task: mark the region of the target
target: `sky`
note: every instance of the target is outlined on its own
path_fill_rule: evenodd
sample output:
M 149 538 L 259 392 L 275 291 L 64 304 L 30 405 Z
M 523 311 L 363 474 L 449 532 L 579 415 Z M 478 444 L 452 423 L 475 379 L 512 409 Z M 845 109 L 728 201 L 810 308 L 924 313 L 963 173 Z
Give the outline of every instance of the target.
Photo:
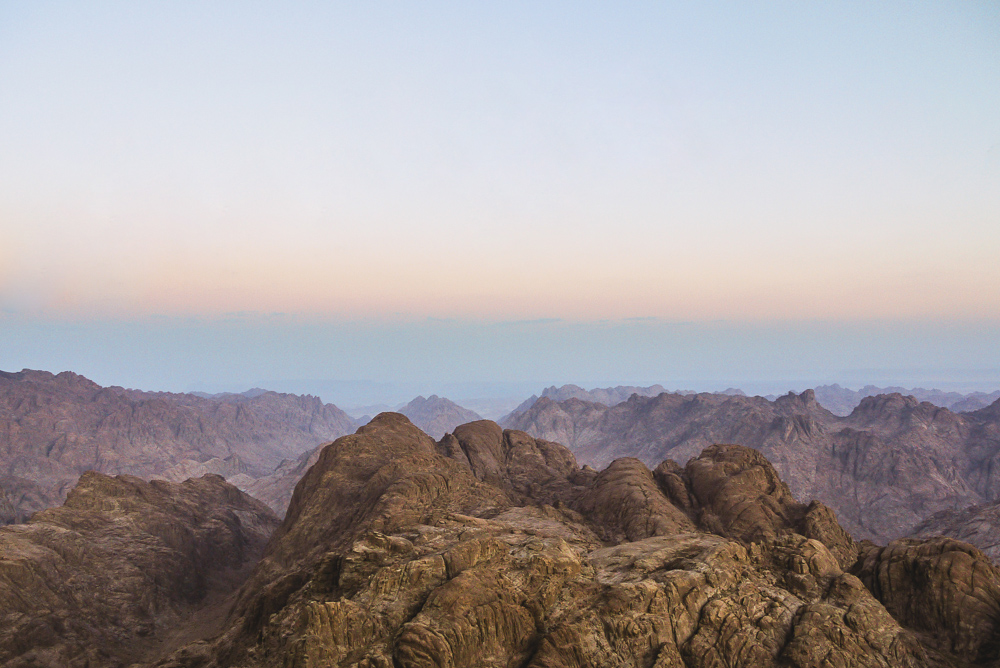
M 556 383 L 653 383 L 697 389 L 878 382 L 1000 389 L 1000 6 L 993 2 L 620 2 L 399 3 L 155 2 L 0 2 L 0 369 L 75 370 L 103 383 L 153 389 L 239 389 L 263 383 L 293 391 L 324 384 L 327 400 L 354 401 L 346 386 L 487 392 Z

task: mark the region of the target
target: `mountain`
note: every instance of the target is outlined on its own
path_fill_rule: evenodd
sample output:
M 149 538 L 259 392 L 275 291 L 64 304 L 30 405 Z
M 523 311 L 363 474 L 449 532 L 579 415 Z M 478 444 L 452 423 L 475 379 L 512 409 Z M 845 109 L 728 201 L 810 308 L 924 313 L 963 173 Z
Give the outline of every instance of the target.
M 213 475 L 177 483 L 87 472 L 81 477 L 62 506 L 37 513 L 25 524 L 0 527 L 0 665 L 11 667 L 44 666 L 118 666 L 150 662 L 181 645 L 217 631 L 228 609 L 227 598 L 242 584 L 261 555 L 266 542 L 279 520 L 267 507 Z
M 573 399 L 613 406 L 628 400 L 634 394 L 646 397 L 655 396 L 669 391 L 657 384 L 645 387 L 639 386 L 619 386 L 587 390 L 574 384 L 568 384 L 557 387 L 551 386 L 544 389 L 541 396 L 557 402 Z M 501 425 L 509 423 L 517 416 L 527 411 L 539 399 L 539 395 L 532 395 L 500 420 Z M 721 394 L 744 394 L 741 390 L 730 388 Z M 676 394 L 687 395 L 695 393 L 688 390 L 679 390 Z
M 529 410 L 539 398 L 538 395 L 533 395 L 518 405 L 509 413 L 503 417 L 498 422 L 501 424 L 506 424 L 513 420 L 513 419 Z
M 815 387 L 816 400 L 837 416 L 847 416 L 856 408 L 865 397 L 896 393 L 915 397 L 920 401 L 925 401 L 941 407 L 947 408 L 955 412 L 967 412 L 981 409 L 1000 399 L 1000 390 L 990 393 L 976 392 L 965 394 L 934 389 L 928 390 L 923 388 L 909 389 L 898 387 L 877 387 L 869 384 L 857 392 L 834 384 Z
M 912 530 L 911 535 L 916 538 L 929 538 L 937 536 L 945 536 L 966 542 L 980 549 L 996 563 L 1000 565 L 1000 500 L 983 504 L 975 505 L 964 508 L 945 510 L 937 513 L 927 519 Z
M 562 401 L 574 398 L 586 401 L 613 405 L 626 401 L 633 393 L 642 396 L 654 396 L 668 391 L 660 385 L 653 385 L 648 387 L 628 386 L 619 386 L 586 390 L 576 385 L 568 384 L 560 387 L 552 386 L 544 389 L 541 396 L 546 397 L 554 401 Z
M 484 421 L 463 425 L 436 443 L 401 415 L 384 413 L 356 432 L 325 447 L 296 489 L 287 514 L 240 592 L 219 636 L 182 647 L 158 665 L 261 668 L 265 666 L 466 667 L 471 666 L 712 668 L 854 666 L 918 668 L 996 665 L 1000 630 L 1000 572 L 974 547 L 949 539 L 895 541 L 884 547 L 854 542 L 823 503 L 799 504 L 769 462 L 756 450 L 734 445 L 711 446 L 683 467 L 668 459 L 651 470 L 635 458 L 619 459 L 601 472 L 579 467 L 568 448 Z
M 544 397 L 506 425 L 545 439 L 567 444 L 581 461 L 600 467 L 621 456 L 634 456 L 651 466 L 665 458 L 686 461 L 714 443 L 739 443 L 763 451 L 799 498 L 822 499 L 836 510 L 842 524 L 856 536 L 882 541 L 898 538 L 935 512 L 1000 498 L 1000 402 L 976 412 L 960 414 L 898 394 L 866 397 L 848 417 L 837 417 L 818 403 L 812 390 L 798 395 L 790 394 L 771 402 L 761 397 L 729 396 L 716 394 L 636 396 L 614 407 L 577 400 L 554 402 Z
M 26 370 L 16 373 L 0 372 L 0 523 L 22 521 L 34 511 L 59 504 L 85 470 L 178 480 L 214 472 L 243 482 L 272 473 L 279 463 L 354 430 L 354 421 L 333 405 L 323 404 L 317 397 L 250 391 L 250 396 L 229 393 L 213 399 L 188 394 L 156 393 L 101 386 L 77 374 Z
M 295 487 L 308 470 L 315 464 L 326 443 L 303 453 L 296 459 L 282 461 L 272 473 L 254 479 L 238 480 L 233 482 L 251 496 L 262 501 L 280 515 L 284 515 L 290 502 Z
M 417 426 L 435 439 L 439 439 L 459 425 L 482 419 L 479 415 L 445 398 L 432 395 L 427 398 L 418 396 L 397 411 L 406 416 Z

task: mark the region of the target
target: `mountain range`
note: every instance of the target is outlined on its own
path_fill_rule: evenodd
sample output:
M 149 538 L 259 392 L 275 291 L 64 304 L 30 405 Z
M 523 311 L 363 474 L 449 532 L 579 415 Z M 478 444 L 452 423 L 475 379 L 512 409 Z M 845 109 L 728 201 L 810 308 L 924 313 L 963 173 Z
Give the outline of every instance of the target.
M 355 422 L 341 410 L 314 397 L 253 391 L 252 396 L 229 394 L 208 398 L 193 395 L 130 390 L 118 387 L 102 387 L 78 374 L 26 370 L 15 373 L 0 372 L 0 524 L 25 520 L 32 512 L 61 503 L 81 474 L 88 470 L 178 481 L 210 473 L 220 474 L 244 486 L 256 478 L 271 474 L 283 460 L 295 458 L 318 445 L 355 430 Z
M 601 471 L 579 466 L 568 448 L 484 421 L 463 425 L 436 442 L 399 414 L 387 413 L 323 448 L 294 491 L 286 517 L 260 549 L 275 520 L 268 510 L 214 475 L 178 484 L 87 473 L 60 508 L 41 512 L 26 524 L 0 528 L 0 660 L 10 667 L 51 666 L 198 668 L 346 666 L 424 668 L 483 666 L 713 668 L 857 666 L 919 668 L 995 666 L 1000 658 L 1000 571 L 972 545 L 946 538 L 896 540 L 884 546 L 854 541 L 825 504 L 799 502 L 761 452 L 738 445 L 712 445 L 683 465 L 666 459 L 651 469 L 636 458 L 620 458 Z
M 662 386 L 623 386 L 590 390 L 569 385 L 546 388 L 505 419 L 503 424 L 570 447 L 583 463 L 603 467 L 619 456 L 637 456 L 651 466 L 666 457 L 684 461 L 716 442 L 734 442 L 758 448 L 772 459 L 797 496 L 826 499 L 853 535 L 885 541 L 902 536 L 935 513 L 988 503 L 998 497 L 991 465 L 998 451 L 994 408 L 959 414 L 899 395 L 866 396 L 846 418 L 833 414 L 810 392 L 769 400 L 730 389 L 723 393 L 662 393 Z M 353 432 L 358 423 L 338 408 L 315 397 L 280 394 L 258 388 L 245 392 L 200 396 L 102 387 L 77 374 L 28 371 L 0 374 L 0 521 L 24 521 L 32 512 L 58 504 L 84 470 L 177 481 L 215 472 L 283 514 L 299 479 L 316 460 L 323 443 Z M 435 395 L 416 398 L 399 410 L 435 439 L 480 416 L 447 399 Z M 608 406 L 625 395 L 632 399 Z
M 836 510 L 842 524 L 855 536 L 885 542 L 905 535 L 916 525 L 936 512 L 1000 499 L 1000 401 L 977 411 L 959 414 L 897 393 L 864 398 L 848 417 L 838 417 L 819 404 L 812 390 L 769 401 L 765 398 L 715 394 L 635 396 L 613 407 L 575 399 L 558 402 L 542 397 L 525 412 L 506 420 L 505 426 L 569 446 L 582 462 L 601 468 L 619 457 L 637 457 L 651 467 L 668 457 L 682 463 L 715 443 L 736 443 L 755 448 L 767 456 L 798 498 L 823 500 Z
M 883 387 L 868 385 L 856 391 L 835 384 L 817 386 L 815 390 L 817 401 L 837 416 L 847 416 L 867 397 L 895 393 L 914 397 L 918 400 L 946 408 L 955 412 L 969 412 L 984 408 L 1000 399 L 1000 390 L 989 393 L 980 392 L 964 393 L 934 389 L 929 390 L 922 388 L 909 389 L 897 386 Z

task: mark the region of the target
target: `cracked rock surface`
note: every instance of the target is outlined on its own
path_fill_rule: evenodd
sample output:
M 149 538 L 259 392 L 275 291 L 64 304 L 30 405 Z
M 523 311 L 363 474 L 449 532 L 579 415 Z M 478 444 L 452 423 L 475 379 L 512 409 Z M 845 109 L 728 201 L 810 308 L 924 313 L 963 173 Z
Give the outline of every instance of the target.
M 163 667 L 357 666 L 361 668 L 500 666 L 558 667 L 635 666 L 661 668 L 875 666 L 997 666 L 999 574 L 979 550 L 956 540 L 898 541 L 884 548 L 854 542 L 825 505 L 799 503 L 760 452 L 736 445 L 714 445 L 683 467 L 668 460 L 651 471 L 637 459 L 620 459 L 601 472 L 579 467 L 567 448 L 483 421 L 464 425 L 436 443 L 399 414 L 382 414 L 368 425 L 326 447 L 297 486 L 285 518 L 240 594 L 218 637 L 191 642 L 157 664 Z

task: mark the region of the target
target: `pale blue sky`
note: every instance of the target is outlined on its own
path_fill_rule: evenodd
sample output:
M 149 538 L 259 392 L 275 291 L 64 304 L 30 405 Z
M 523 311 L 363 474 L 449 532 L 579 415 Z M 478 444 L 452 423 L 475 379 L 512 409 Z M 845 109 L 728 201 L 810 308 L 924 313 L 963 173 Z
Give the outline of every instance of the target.
M 747 378 L 874 368 L 997 369 L 1000 329 L 1000 6 L 993 2 L 821 3 L 359 3 L 0 2 L 0 368 L 71 368 L 115 382 L 153 387 L 267 378 L 338 377 L 388 379 L 402 367 L 411 378 L 526 377 L 663 382 L 670 369 L 717 379 L 713 359 L 759 360 L 735 365 Z M 527 334 L 492 359 L 485 332 L 510 321 L 555 318 L 592 333 L 564 346 L 565 332 L 536 347 Z M 105 334 L 122 363 L 107 361 L 99 338 L 73 355 L 54 347 L 67 326 Z M 720 321 L 734 334 L 695 355 L 670 327 L 710 328 Z M 656 367 L 627 334 L 629 318 L 654 318 L 661 328 L 645 345 L 660 356 Z M 260 341 L 266 331 L 283 349 L 254 346 L 259 372 L 250 373 L 239 340 Z M 778 364 L 786 349 L 813 351 L 793 364 Z M 761 326 L 785 333 L 772 338 L 737 334 Z M 845 354 L 806 342 L 846 340 Z M 181 337 L 170 333 L 193 318 L 203 325 Z M 330 356 L 353 360 L 347 368 L 323 361 L 324 340 Z M 307 337 L 295 322 L 325 323 Z M 911 342 L 894 347 L 890 337 L 910 330 Z M 142 346 L 143 336 L 162 342 L 155 352 Z M 434 352 L 437 339 L 449 341 L 448 354 Z M 867 361 L 868 350 L 898 351 Z M 211 356 L 218 365 L 186 362 Z

